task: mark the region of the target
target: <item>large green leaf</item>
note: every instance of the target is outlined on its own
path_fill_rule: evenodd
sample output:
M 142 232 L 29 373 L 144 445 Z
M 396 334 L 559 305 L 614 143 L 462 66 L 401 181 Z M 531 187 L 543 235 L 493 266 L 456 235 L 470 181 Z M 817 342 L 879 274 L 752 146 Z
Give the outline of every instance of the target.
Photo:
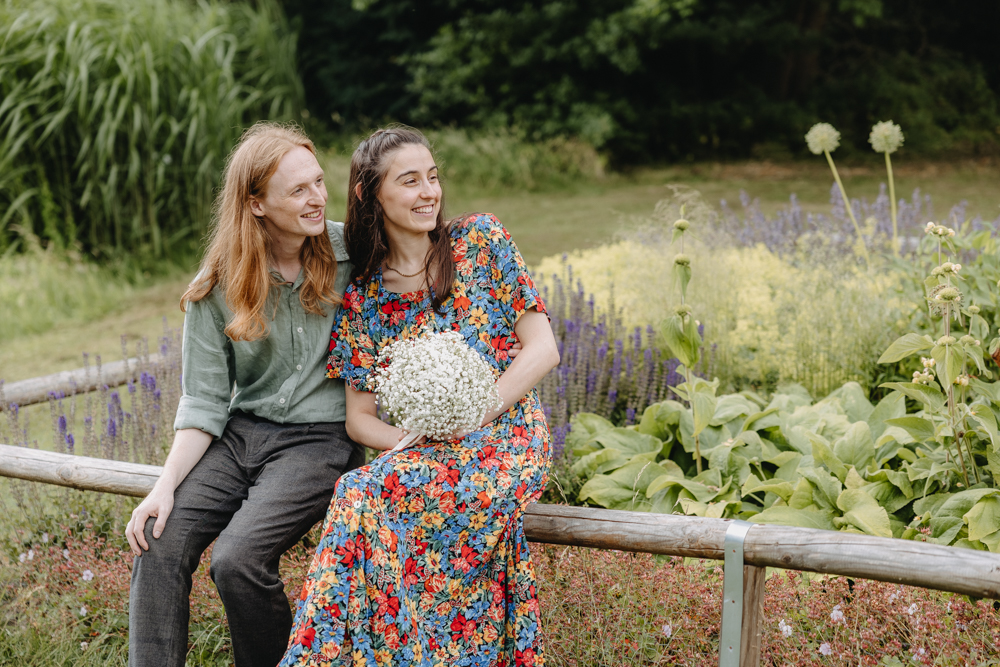
M 719 397 L 710 424 L 714 426 L 720 426 L 729 422 L 738 417 L 756 413 L 757 409 L 747 398 L 738 394 L 730 394 Z
M 705 428 L 709 426 L 711 422 L 716 409 L 716 399 L 714 396 L 700 392 L 695 392 L 693 396 L 693 405 L 694 435 L 700 435 Z
M 751 430 L 757 431 L 776 426 L 781 423 L 777 415 L 779 411 L 779 407 L 771 407 L 765 410 L 751 414 L 747 417 L 742 426 L 741 431 L 747 431 Z
M 936 360 L 935 369 L 942 387 L 946 388 L 952 385 L 954 381 L 962 371 L 964 365 L 965 357 L 964 353 L 960 345 L 936 345 L 931 352 L 931 356 Z
M 837 458 L 846 466 L 853 466 L 860 472 L 865 471 L 875 455 L 874 443 L 867 422 L 859 421 L 851 425 L 844 437 L 834 443 L 833 451 Z
M 832 519 L 833 513 L 829 510 L 814 510 L 798 509 L 787 506 L 772 506 L 748 519 L 751 523 L 757 523 L 829 530 L 835 530 Z
M 595 474 L 602 473 L 622 467 L 628 463 L 629 458 L 619 450 L 603 448 L 580 457 L 571 467 L 571 473 L 584 478 L 589 478 Z
M 988 467 L 993 477 L 995 486 L 1000 486 L 1000 452 L 993 450 L 987 450 Z
M 885 388 L 894 389 L 901 392 L 907 396 L 922 403 L 933 411 L 938 412 L 942 411 L 946 400 L 944 394 L 936 387 L 915 383 L 905 383 L 891 382 L 881 384 L 880 387 Z
M 952 543 L 965 525 L 963 517 L 945 516 L 932 517 L 929 522 L 929 526 L 931 530 L 931 541 L 938 544 L 944 545 L 948 545 Z
M 751 473 L 741 489 L 741 495 L 745 496 L 751 493 L 755 494 L 762 499 L 765 493 L 774 493 L 787 503 L 794 491 L 794 487 L 789 481 L 771 479 L 762 481 Z
M 934 341 L 930 336 L 913 333 L 908 333 L 901 337 L 891 344 L 878 360 L 879 364 L 895 363 L 913 354 L 926 352 L 934 346 Z
M 847 416 L 852 422 L 868 420 L 874 409 L 867 396 L 867 392 L 856 382 L 851 381 L 845 384 L 830 394 L 829 398 L 839 400 Z
M 571 428 L 566 438 L 565 447 L 570 450 L 577 456 L 582 456 L 598 449 L 592 441 L 594 436 L 599 432 L 612 430 L 616 428 L 614 424 L 604 418 L 592 413 L 578 413 L 572 417 L 570 424 Z
M 877 441 L 882 435 L 885 429 L 885 420 L 906 416 L 905 397 L 901 392 L 893 391 L 886 396 L 877 404 L 867 420 L 873 437 Z
M 823 465 L 835 476 L 843 483 L 847 475 L 847 466 L 834 454 L 833 450 L 823 437 L 810 433 L 812 445 L 812 454 L 815 462 Z
M 612 448 L 620 451 L 629 458 L 641 454 L 658 454 L 662 448 L 662 441 L 656 437 L 625 428 L 616 428 L 609 431 L 603 431 L 596 434 L 593 439 L 606 448 Z
M 936 516 L 944 516 L 962 518 L 977 503 L 984 497 L 994 495 L 1000 492 L 995 489 L 984 489 L 971 489 L 953 494 L 937 509 Z
M 908 496 L 892 483 L 886 480 L 881 480 L 861 486 L 860 490 L 871 496 L 890 514 L 894 513 L 907 505 L 912 499 L 912 495 Z
M 837 507 L 837 500 L 843 489 L 841 482 L 824 469 L 812 467 L 800 467 L 799 471 L 802 477 L 809 481 L 816 488 L 813 497 L 815 503 L 820 507 L 826 509 L 832 509 Z
M 963 517 L 969 528 L 969 540 L 981 540 L 1000 530 L 1000 490 L 993 494 L 981 498 Z
M 933 439 L 935 435 L 935 428 L 934 423 L 926 419 L 914 416 L 907 416 L 893 419 L 888 419 L 885 423 L 902 428 L 913 437 L 915 441 L 921 442 Z
M 633 461 L 607 475 L 596 475 L 586 482 L 579 492 L 580 501 L 588 500 L 605 507 L 613 509 L 633 509 L 637 511 L 647 511 L 649 504 L 646 498 L 646 490 L 652 480 L 669 473 L 667 469 L 655 463 L 647 461 Z
M 991 408 L 987 405 L 980 404 L 972 407 L 972 411 L 970 417 L 978 426 L 978 430 L 982 432 L 990 442 L 994 453 L 1000 452 L 1000 433 L 998 430 L 996 418 Z
M 690 368 L 699 361 L 700 356 L 701 338 L 697 331 L 697 327 L 694 323 L 694 318 L 690 316 L 683 318 L 679 315 L 674 315 L 666 319 L 662 327 L 662 333 L 671 352 L 685 367 Z
M 859 489 L 847 489 L 841 493 L 837 500 L 837 507 L 844 513 L 842 517 L 834 519 L 834 525 L 851 525 L 865 533 L 876 536 L 887 537 L 892 537 L 892 532 L 887 512 L 873 497 Z
M 656 437 L 665 442 L 673 439 L 672 433 L 680 423 L 680 416 L 686 409 L 682 404 L 672 400 L 668 400 L 648 406 L 644 412 L 638 427 L 638 432 Z

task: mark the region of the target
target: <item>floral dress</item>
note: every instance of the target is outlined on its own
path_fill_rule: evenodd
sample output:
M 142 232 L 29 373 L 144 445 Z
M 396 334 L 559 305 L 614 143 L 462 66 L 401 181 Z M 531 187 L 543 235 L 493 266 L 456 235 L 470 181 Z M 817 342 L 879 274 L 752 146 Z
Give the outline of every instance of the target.
M 426 443 L 388 454 L 340 478 L 298 606 L 288 648 L 281 665 L 424 666 L 526 666 L 543 664 L 535 576 L 521 522 L 526 506 L 540 496 L 546 484 L 549 461 L 549 431 L 534 389 L 495 421 L 456 441 Z M 500 373 L 509 366 L 515 321 L 528 309 L 546 310 L 507 230 L 490 214 L 475 214 L 453 225 L 452 244 L 456 268 L 455 287 L 442 312 L 432 311 L 428 292 L 395 293 L 384 290 L 380 271 L 366 284 L 354 283 L 345 291 L 342 311 L 332 331 L 328 377 L 344 379 L 355 390 L 368 390 L 368 377 L 383 345 L 428 330 L 456 330 Z

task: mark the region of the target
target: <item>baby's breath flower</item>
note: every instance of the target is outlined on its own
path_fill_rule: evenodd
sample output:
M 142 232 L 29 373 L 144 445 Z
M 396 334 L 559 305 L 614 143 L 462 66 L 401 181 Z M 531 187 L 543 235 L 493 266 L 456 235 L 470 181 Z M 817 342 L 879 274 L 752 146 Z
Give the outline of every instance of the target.
M 900 126 L 895 124 L 890 120 L 877 123 L 873 126 L 870 134 L 869 141 L 875 151 L 882 153 L 894 153 L 903 143 L 904 137 Z
M 908 607 L 907 612 L 908 615 L 913 615 L 918 609 L 918 605 L 915 603 L 913 603 Z
M 679 219 L 673 223 L 673 228 L 682 231 L 688 230 L 690 224 L 687 220 L 683 219 Z
M 86 651 L 89 646 L 89 642 L 84 641 L 80 643 L 80 649 Z
M 63 558 L 68 560 L 70 556 L 70 553 L 68 549 L 63 549 L 62 553 L 63 557 Z
M 19 554 L 19 562 L 22 563 L 26 562 L 27 558 L 27 553 L 23 552 Z
M 691 264 L 691 260 L 689 256 L 685 254 L 677 254 L 674 260 L 675 264 L 683 266 L 688 266 Z
M 827 123 L 817 123 L 808 131 L 805 137 L 809 150 L 814 154 L 819 155 L 825 152 L 833 152 L 839 146 L 840 134 L 833 126 Z
M 463 431 L 470 431 L 478 427 L 487 412 L 502 405 L 497 389 L 493 369 L 480 354 L 470 347 L 460 333 L 450 331 L 397 341 L 385 347 L 379 356 L 379 366 L 373 374 L 372 383 L 381 403 L 389 414 L 403 430 L 433 439 L 442 439 Z
M 672 635 L 672 625 L 669 623 L 664 623 L 661 629 L 664 636 L 669 639 Z

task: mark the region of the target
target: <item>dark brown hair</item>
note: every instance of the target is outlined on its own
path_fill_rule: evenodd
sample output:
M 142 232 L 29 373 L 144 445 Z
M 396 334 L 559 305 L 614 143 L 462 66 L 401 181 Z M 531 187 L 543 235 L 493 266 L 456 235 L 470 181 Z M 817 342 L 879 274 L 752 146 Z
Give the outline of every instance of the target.
M 264 305 L 278 281 L 270 274 L 269 239 L 262 220 L 253 214 L 250 206 L 251 198 L 265 198 L 267 186 L 283 157 L 298 145 L 316 154 L 315 146 L 297 127 L 269 122 L 259 122 L 245 132 L 227 160 L 223 176 L 223 186 L 215 201 L 214 218 L 209 244 L 198 275 L 181 298 L 181 309 L 185 311 L 185 302 L 202 300 L 218 283 L 224 291 L 227 305 L 233 313 L 233 319 L 225 328 L 226 335 L 236 341 L 257 341 L 269 334 Z M 324 232 L 304 240 L 300 256 L 305 278 L 298 294 L 306 312 L 324 316 L 324 305 L 338 307 L 342 298 L 334 289 L 337 265 L 328 234 Z
M 388 255 L 388 239 L 385 231 L 384 214 L 378 195 L 384 181 L 393 155 L 404 146 L 412 144 L 421 145 L 431 151 L 431 147 L 425 136 L 417 130 L 403 126 L 391 126 L 376 131 L 360 143 L 354 152 L 351 160 L 345 228 L 345 242 L 352 261 L 352 280 L 369 280 Z M 444 200 L 443 193 L 434 230 L 429 232 L 431 247 L 426 260 L 426 275 L 436 277 L 431 289 L 433 309 L 438 310 L 451 293 L 455 275 L 455 268 L 450 239 L 450 223 L 444 218 Z M 360 183 L 361 197 L 356 194 Z

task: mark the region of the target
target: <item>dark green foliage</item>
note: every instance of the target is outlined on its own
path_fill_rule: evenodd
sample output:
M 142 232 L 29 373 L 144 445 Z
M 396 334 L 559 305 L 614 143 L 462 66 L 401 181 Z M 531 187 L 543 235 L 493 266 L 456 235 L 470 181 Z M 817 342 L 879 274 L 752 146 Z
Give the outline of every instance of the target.
M 154 257 L 191 249 L 200 239 L 209 221 L 212 200 L 224 159 L 244 127 L 261 118 L 292 118 L 301 104 L 302 90 L 295 68 L 294 38 L 276 4 L 267 0 L 252 5 L 180 0 L 34 0 L 0 3 L 0 252 L 18 237 L 17 226 L 58 247 L 80 246 L 101 258 L 128 253 Z
M 802 134 L 819 119 L 835 124 L 843 134 L 846 148 L 868 152 L 867 135 L 873 122 L 891 118 L 907 132 L 907 150 L 929 154 L 994 151 L 998 145 L 1000 66 L 988 29 L 1000 20 L 997 3 L 917 0 L 536 0 L 500 4 L 483 0 L 434 0 L 418 5 L 411 0 L 339 1 L 320 9 L 287 0 L 289 12 L 301 15 L 303 35 L 300 45 L 310 107 L 322 117 L 361 126 L 390 119 L 422 124 L 512 124 L 534 137 L 576 136 L 608 152 L 617 162 L 735 156 L 777 157 L 803 153 Z

